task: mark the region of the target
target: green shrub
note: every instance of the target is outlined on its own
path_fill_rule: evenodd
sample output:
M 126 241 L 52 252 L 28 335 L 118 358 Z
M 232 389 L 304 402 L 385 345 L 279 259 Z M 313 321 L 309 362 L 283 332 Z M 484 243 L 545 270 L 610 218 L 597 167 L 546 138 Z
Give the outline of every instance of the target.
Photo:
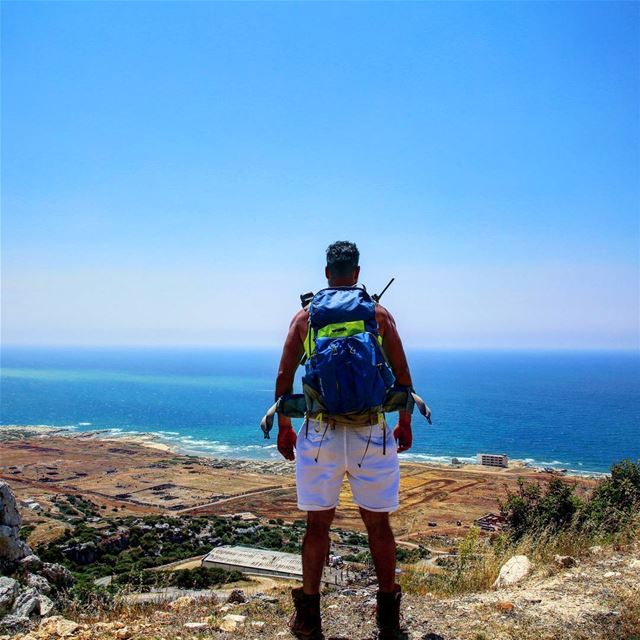
M 629 460 L 624 460 L 612 466 L 611 471 L 611 476 L 604 479 L 597 485 L 589 501 L 585 504 L 580 517 L 581 525 L 591 530 L 609 534 L 618 532 L 630 524 L 634 516 L 640 512 L 640 460 L 635 463 Z
M 527 534 L 545 531 L 559 531 L 571 525 L 576 514 L 582 506 L 582 502 L 575 494 L 575 485 L 564 482 L 561 478 L 553 478 L 543 491 L 540 484 L 533 482 L 528 482 L 519 477 L 518 482 L 518 490 L 514 492 L 508 491 L 506 500 L 499 503 L 501 514 L 506 518 L 510 535 L 515 542 Z
M 539 483 L 518 480 L 518 491 L 508 492 L 506 500 L 500 503 L 500 510 L 507 522 L 507 530 L 512 541 L 516 542 L 528 535 L 553 535 L 563 531 L 589 534 L 593 537 L 611 536 L 632 528 L 640 510 L 640 462 L 625 460 L 612 466 L 610 475 L 599 482 L 588 499 L 582 500 L 575 493 L 575 485 L 558 478 L 552 479 L 544 490 Z
M 420 546 L 417 548 L 408 549 L 404 547 L 398 546 L 396 548 L 396 561 L 408 564 L 412 564 L 431 556 L 431 552 L 425 547 Z
M 35 528 L 35 525 L 25 525 L 20 528 L 19 534 L 19 538 L 24 541 L 26 541 Z
M 242 574 L 238 571 L 228 571 L 216 568 L 197 567 L 199 568 L 173 571 L 135 571 L 117 576 L 113 585 L 118 589 L 126 588 L 130 590 L 141 591 L 147 591 L 151 589 L 164 588 L 169 586 L 184 589 L 206 589 L 237 581 L 242 579 Z

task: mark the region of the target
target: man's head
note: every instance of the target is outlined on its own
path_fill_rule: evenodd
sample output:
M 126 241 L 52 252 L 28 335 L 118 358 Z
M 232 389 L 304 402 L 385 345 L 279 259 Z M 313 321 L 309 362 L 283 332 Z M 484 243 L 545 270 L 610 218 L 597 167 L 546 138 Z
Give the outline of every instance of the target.
M 346 241 L 337 241 L 328 246 L 326 253 L 327 261 L 325 270 L 325 274 L 330 285 L 337 286 L 349 286 L 357 283 L 360 270 L 358 265 L 359 259 L 359 251 L 354 243 Z

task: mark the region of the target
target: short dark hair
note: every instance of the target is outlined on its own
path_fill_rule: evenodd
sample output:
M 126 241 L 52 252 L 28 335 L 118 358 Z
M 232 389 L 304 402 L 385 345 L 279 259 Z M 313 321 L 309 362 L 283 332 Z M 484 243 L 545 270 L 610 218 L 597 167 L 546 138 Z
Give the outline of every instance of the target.
M 326 251 L 327 264 L 332 275 L 337 276 L 348 276 L 355 270 L 358 265 L 359 259 L 359 252 L 355 243 L 347 241 L 338 241 L 330 244 Z

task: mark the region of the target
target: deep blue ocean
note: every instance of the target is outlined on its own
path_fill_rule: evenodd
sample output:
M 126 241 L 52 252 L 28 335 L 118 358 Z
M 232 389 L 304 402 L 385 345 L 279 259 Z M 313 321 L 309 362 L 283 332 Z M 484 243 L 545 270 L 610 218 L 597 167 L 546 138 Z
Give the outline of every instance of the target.
M 480 451 L 507 453 L 511 458 L 583 472 L 606 472 L 612 463 L 624 458 L 640 459 L 640 357 L 639 353 L 562 352 L 416 351 L 408 353 L 415 386 L 433 410 L 433 426 L 429 426 L 417 413 L 414 417 L 414 446 L 404 459 L 449 462 L 451 457 L 472 458 Z M 273 351 L 233 351 L 216 349 L 120 348 L 44 348 L 2 347 L 1 418 L 2 425 L 46 425 L 70 428 L 79 431 L 109 429 L 114 433 L 152 433 L 183 450 L 218 457 L 259 458 L 277 457 L 274 428 L 272 440 L 264 440 L 258 423 L 273 399 L 273 386 L 280 353 Z

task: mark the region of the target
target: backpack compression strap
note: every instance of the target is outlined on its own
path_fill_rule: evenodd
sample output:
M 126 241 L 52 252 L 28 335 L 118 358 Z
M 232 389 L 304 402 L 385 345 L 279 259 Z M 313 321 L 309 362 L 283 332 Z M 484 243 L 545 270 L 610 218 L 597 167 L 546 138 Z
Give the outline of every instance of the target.
M 396 385 L 389 393 L 382 407 L 383 412 L 407 411 L 413 413 L 414 406 L 418 406 L 418 412 L 432 425 L 431 411 L 422 398 L 416 394 L 413 388 Z M 260 426 L 265 439 L 270 439 L 270 432 L 273 426 L 275 413 L 279 413 L 292 418 L 303 418 L 307 410 L 305 396 L 301 394 L 285 394 L 279 398 L 269 409 L 261 421 Z
M 284 394 L 271 406 L 261 421 L 260 425 L 266 439 L 270 439 L 270 432 L 273 426 L 275 413 L 279 413 L 292 418 L 301 418 L 305 416 L 306 410 L 306 402 L 304 394 Z

